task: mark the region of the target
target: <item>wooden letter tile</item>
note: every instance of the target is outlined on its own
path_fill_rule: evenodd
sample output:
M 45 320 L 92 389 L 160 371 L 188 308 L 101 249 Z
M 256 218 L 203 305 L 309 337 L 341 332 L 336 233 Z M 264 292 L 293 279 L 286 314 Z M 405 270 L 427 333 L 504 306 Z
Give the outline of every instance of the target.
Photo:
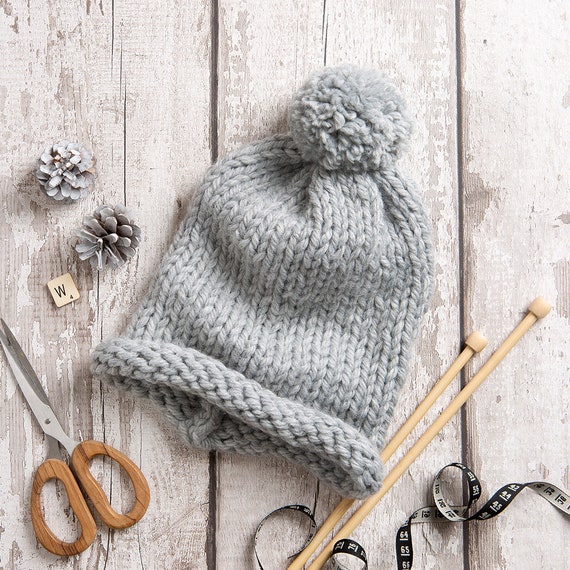
M 61 307 L 70 303 L 78 299 L 80 295 L 74 282 L 70 274 L 67 273 L 48 282 L 48 287 L 57 307 Z

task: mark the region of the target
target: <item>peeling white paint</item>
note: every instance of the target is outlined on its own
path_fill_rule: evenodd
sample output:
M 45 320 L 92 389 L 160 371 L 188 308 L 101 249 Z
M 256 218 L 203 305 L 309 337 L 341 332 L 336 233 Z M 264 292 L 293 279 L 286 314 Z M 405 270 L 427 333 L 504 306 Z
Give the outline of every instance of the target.
M 568 146 L 568 20 L 559 17 L 565 4 L 484 0 L 459 2 L 462 37 L 456 38 L 455 4 L 447 0 L 398 2 L 285 2 L 265 2 L 263 10 L 248 10 L 243 3 L 219 3 L 218 149 L 219 153 L 285 127 L 286 107 L 291 94 L 312 69 L 349 60 L 383 69 L 401 86 L 418 120 L 405 163 L 420 186 L 433 221 L 436 261 L 435 295 L 417 343 L 412 370 L 390 429 L 395 430 L 460 350 L 459 311 L 465 311 L 465 327 L 482 330 L 490 346 L 468 366 L 473 373 L 521 316 L 527 302 L 539 292 L 554 303 L 566 290 L 559 265 L 567 261 L 570 225 L 559 222 L 569 211 Z M 103 332 L 107 337 L 119 329 L 154 274 L 170 236 L 175 199 L 190 192 L 210 161 L 210 2 L 178 3 L 165 0 L 145 4 L 145 11 L 107 0 L 64 11 L 51 1 L 31 18 L 25 0 L 10 1 L 19 29 L 2 48 L 11 68 L 6 87 L 0 85 L 1 140 L 0 235 L 8 253 L 4 283 L 9 318 L 18 318 L 18 337 L 31 333 L 31 350 L 56 398 L 70 393 L 58 384 L 88 370 L 89 353 Z M 151 485 L 152 503 L 146 517 L 131 530 L 110 533 L 100 526 L 95 544 L 84 554 L 69 560 L 54 558 L 36 545 L 27 508 L 33 471 L 45 457 L 46 445 L 2 363 L 2 401 L 16 407 L 0 413 L 0 453 L 7 458 L 23 453 L 0 481 L 0 565 L 14 552 L 17 567 L 89 570 L 100 568 L 206 567 L 204 548 L 208 534 L 208 453 L 189 448 L 153 405 L 94 382 L 93 393 L 71 389 L 72 401 L 54 401 L 57 411 L 74 410 L 71 436 L 96 433 L 141 463 Z M 358 538 L 368 549 L 371 567 L 391 567 L 394 531 L 414 509 L 426 503 L 426 492 L 438 467 L 461 456 L 462 448 L 481 466 L 480 478 L 489 486 L 523 478 L 543 465 L 554 482 L 568 480 L 567 411 L 568 320 L 554 311 L 505 360 L 466 409 L 467 433 L 455 417 L 358 531 Z M 275 459 L 218 454 L 216 565 L 221 568 L 251 567 L 250 537 L 258 522 L 271 509 L 290 502 L 313 502 L 317 484 L 304 470 Z M 45 284 L 38 277 L 74 263 L 69 241 L 82 216 L 104 199 L 123 201 L 123 182 L 143 228 L 154 232 L 143 253 L 121 271 L 100 276 L 78 265 L 78 281 L 88 293 L 75 306 L 59 309 L 43 304 Z M 565 562 L 570 555 L 567 522 L 549 518 L 548 504 L 536 527 L 528 530 L 516 513 L 534 505 L 529 497 L 493 524 L 472 525 L 468 558 L 470 568 L 523 567 L 534 555 L 538 561 L 552 550 Z M 67 135 L 92 146 L 98 161 L 97 190 L 78 205 L 64 206 L 37 200 L 35 181 L 25 173 L 45 144 Z M 460 532 L 426 527 L 417 550 L 417 568 L 448 568 L 463 562 L 463 542 Z M 467 193 L 474 175 L 495 194 L 489 201 L 475 191 L 479 220 L 464 219 L 465 256 L 459 266 L 457 152 L 459 145 Z M 458 129 L 456 112 L 455 57 L 460 54 L 463 92 L 459 94 L 465 123 Z M 318 513 L 329 512 L 339 499 L 322 484 L 318 492 Z M 115 472 L 101 466 L 101 479 L 121 499 Z M 561 397 L 548 402 L 537 394 L 538 386 Z M 551 520 L 554 545 L 538 525 Z M 444 405 L 440 405 L 416 432 L 416 437 Z M 502 417 L 494 403 L 500 392 Z M 465 289 L 459 292 L 460 269 Z
M 31 271 L 31 264 L 27 263 L 23 263 L 20 268 L 17 279 L 16 292 L 16 314 L 20 315 L 21 311 L 26 307 L 33 306 L 33 300 L 28 285 L 28 281 Z
M 29 203 L 23 203 L 23 199 L 17 215 L 9 210 L 6 202 L 2 209 L 6 225 L 11 229 L 10 235 L 13 240 L 15 247 L 19 247 L 26 246 L 30 254 L 30 257 L 39 252 L 46 242 L 46 238 L 39 236 L 33 225 L 34 217 L 33 210 Z
M 32 327 L 31 344 L 33 356 L 37 359 L 39 359 L 45 355 L 45 347 L 44 340 L 42 336 L 41 331 L 40 322 L 36 320 L 32 323 Z

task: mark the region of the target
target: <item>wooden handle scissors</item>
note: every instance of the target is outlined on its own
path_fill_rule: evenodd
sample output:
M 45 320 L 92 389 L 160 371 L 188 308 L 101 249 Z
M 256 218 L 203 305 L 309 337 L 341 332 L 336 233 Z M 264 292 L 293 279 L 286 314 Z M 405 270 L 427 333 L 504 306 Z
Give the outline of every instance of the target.
M 52 553 L 65 556 L 75 555 L 83 551 L 91 545 L 96 535 L 96 525 L 83 494 L 89 499 L 105 524 L 110 527 L 118 529 L 130 527 L 142 518 L 149 504 L 150 492 L 146 479 L 134 462 L 117 450 L 101 442 L 93 441 L 76 442 L 69 438 L 59 423 L 37 376 L 19 344 L 3 319 L 1 319 L 0 342 L 13 373 L 32 411 L 48 438 L 49 446 L 49 458 L 39 466 L 34 477 L 31 500 L 31 517 L 36 536 L 41 544 Z M 58 538 L 47 525 L 42 510 L 40 496 L 45 483 L 53 478 L 61 481 L 65 488 L 72 509 L 81 526 L 81 534 L 75 542 L 66 542 Z M 117 513 L 111 506 L 105 492 L 90 472 L 89 465 L 92 458 L 99 455 L 107 456 L 119 463 L 131 480 L 135 495 L 135 504 L 128 514 Z M 59 443 L 65 448 L 70 457 L 70 466 L 60 459 Z

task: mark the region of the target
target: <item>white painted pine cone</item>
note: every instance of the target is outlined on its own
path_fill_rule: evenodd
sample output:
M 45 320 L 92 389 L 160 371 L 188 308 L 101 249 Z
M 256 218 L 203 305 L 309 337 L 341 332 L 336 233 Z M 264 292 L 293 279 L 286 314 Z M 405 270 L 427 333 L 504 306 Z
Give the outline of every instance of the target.
M 79 240 L 75 247 L 81 260 L 90 260 L 91 265 L 99 270 L 109 267 L 117 267 L 122 265 L 129 259 L 134 256 L 140 242 L 141 230 L 134 222 L 132 215 L 123 204 L 113 207 L 109 205 L 101 205 L 90 215 L 83 217 L 83 226 L 76 231 Z
M 90 152 L 78 143 L 64 140 L 47 147 L 37 162 L 36 176 L 40 183 L 41 188 L 46 195 L 57 201 L 73 202 L 86 196 L 94 179 L 94 160 Z

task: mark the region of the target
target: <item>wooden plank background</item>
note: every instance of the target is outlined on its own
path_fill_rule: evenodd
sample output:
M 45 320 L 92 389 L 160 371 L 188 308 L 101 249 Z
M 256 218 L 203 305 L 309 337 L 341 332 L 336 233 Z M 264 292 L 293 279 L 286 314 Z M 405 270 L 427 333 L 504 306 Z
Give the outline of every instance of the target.
M 0 362 L 0 450 L 4 465 L 0 479 L 0 569 L 255 569 L 251 539 L 257 523 L 273 508 L 293 502 L 314 506 L 320 523 L 340 498 L 299 468 L 275 459 L 209 453 L 189 448 L 151 404 L 121 394 L 91 379 L 88 366 L 90 350 L 101 340 L 121 330 L 149 284 L 198 182 L 213 159 L 249 141 L 286 129 L 287 102 L 309 73 L 325 65 L 350 62 L 382 68 L 397 82 L 417 116 L 417 129 L 403 165 L 420 184 L 432 220 L 436 252 L 436 286 L 430 309 L 422 325 L 410 374 L 391 426 L 394 432 L 457 354 L 466 335 L 478 328 L 490 339 L 488 349 L 474 360 L 465 377 L 474 372 L 521 318 L 529 302 L 540 293 L 554 305 L 552 313 L 522 340 L 462 412 L 443 431 L 354 536 L 367 547 L 371 568 L 394 568 L 394 531 L 416 507 L 429 503 L 428 487 L 439 466 L 463 458 L 484 480 L 484 497 L 506 482 L 544 479 L 569 490 L 570 185 L 568 133 L 570 129 L 570 16 L 567 1 L 502 0 L 278 1 L 67 0 L 4 0 L 0 12 L 0 251 L 1 313 L 21 341 L 71 436 L 104 440 L 136 459 L 149 479 L 153 499 L 145 519 L 127 531 L 109 531 L 100 524 L 96 542 L 82 555 L 65 560 L 48 554 L 35 541 L 28 509 L 32 476 L 48 448 L 2 358 Z M 502 517 L 486 523 L 427 526 L 415 530 L 416 568 L 503 569 L 569 568 L 569 521 L 528 491 Z M 84 215 L 103 202 L 124 203 L 135 210 L 145 238 L 136 257 L 123 269 L 96 274 L 73 254 L 73 233 Z M 98 179 L 90 197 L 72 206 L 55 205 L 41 194 L 33 174 L 35 161 L 45 146 L 64 137 L 82 142 L 97 156 Z M 261 544 L 267 569 L 285 568 L 284 552 L 300 533 L 296 524 L 270 526 Z M 72 305 L 56 310 L 44 284 L 68 270 L 74 275 L 83 298 Z M 130 500 L 129 486 L 111 465 L 95 461 L 93 468 L 119 508 Z M 64 537 L 72 538 L 75 524 L 55 513 L 66 501 L 54 484 L 44 496 L 48 518 Z M 449 395 L 431 412 L 430 419 L 451 399 Z

